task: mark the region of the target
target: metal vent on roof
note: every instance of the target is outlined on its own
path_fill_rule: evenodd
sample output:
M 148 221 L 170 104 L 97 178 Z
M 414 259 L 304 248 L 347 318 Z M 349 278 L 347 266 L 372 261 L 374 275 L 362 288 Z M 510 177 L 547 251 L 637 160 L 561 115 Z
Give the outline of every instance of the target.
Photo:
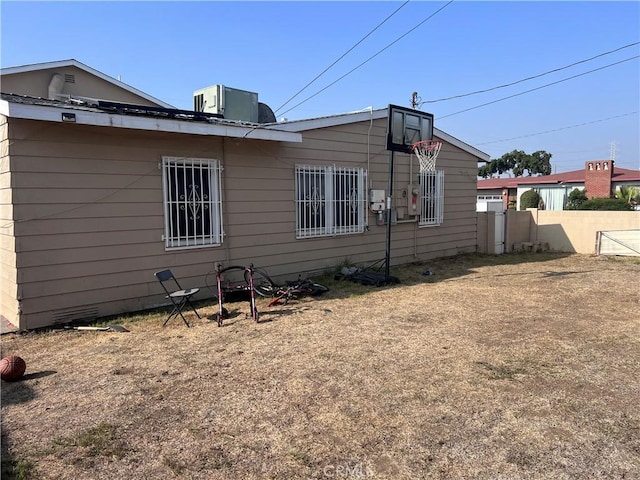
M 64 78 L 65 83 L 75 83 L 75 75 L 71 74 L 66 74 L 65 73 Z

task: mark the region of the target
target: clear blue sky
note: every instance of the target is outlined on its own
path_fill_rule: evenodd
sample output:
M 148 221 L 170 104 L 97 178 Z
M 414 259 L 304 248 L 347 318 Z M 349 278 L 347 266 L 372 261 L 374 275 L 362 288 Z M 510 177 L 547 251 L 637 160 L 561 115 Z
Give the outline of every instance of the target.
M 640 2 L 547 2 L 423 1 L 399 2 L 294 2 L 15 2 L 1 1 L 1 67 L 8 67 L 73 58 L 179 108 L 192 109 L 192 91 L 217 83 L 254 92 L 281 117 L 291 120 L 343 113 L 368 107 L 385 108 L 390 103 L 410 107 L 413 91 L 424 101 L 441 99 L 508 84 L 640 42 Z M 421 105 L 420 109 L 434 114 L 436 127 L 496 157 L 515 149 L 530 153 L 543 149 L 553 154 L 552 164 L 556 172 L 583 169 L 585 160 L 610 159 L 611 143 L 616 141 L 616 166 L 640 169 L 640 59 L 640 45 L 635 45 L 561 71 L 486 93 Z M 399 8 L 392 17 L 285 107 L 278 108 Z M 347 75 L 311 99 L 303 101 L 343 76 Z M 448 5 L 429 20 L 417 26 L 444 5 Z

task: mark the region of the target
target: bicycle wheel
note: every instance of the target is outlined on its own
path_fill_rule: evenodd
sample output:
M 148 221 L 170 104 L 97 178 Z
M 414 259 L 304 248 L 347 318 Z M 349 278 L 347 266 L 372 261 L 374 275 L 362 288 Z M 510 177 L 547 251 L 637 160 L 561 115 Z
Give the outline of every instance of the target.
M 314 282 L 310 282 L 311 293 L 309 294 L 312 296 L 318 296 L 329 291 L 329 288 L 321 284 Z
M 278 287 L 265 271 L 260 269 L 253 269 L 253 285 L 255 293 L 263 297 L 273 297 L 277 291 Z M 250 286 L 250 272 L 245 269 L 244 275 L 246 284 Z

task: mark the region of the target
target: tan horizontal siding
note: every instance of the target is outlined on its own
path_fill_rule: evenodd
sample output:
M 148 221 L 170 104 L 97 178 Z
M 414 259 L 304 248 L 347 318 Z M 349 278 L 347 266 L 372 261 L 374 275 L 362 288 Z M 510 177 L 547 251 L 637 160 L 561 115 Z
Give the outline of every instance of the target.
M 56 125 L 42 131 L 35 122 L 19 121 L 11 134 L 20 139 L 12 152 L 12 172 L 16 177 L 15 190 L 16 241 L 24 317 L 29 328 L 50 323 L 53 318 L 97 310 L 100 316 L 167 303 L 152 273 L 170 267 L 186 287 L 202 286 L 201 298 L 213 296 L 214 263 L 264 266 L 276 279 L 294 278 L 301 273 L 333 267 L 347 259 L 364 265 L 385 258 L 386 226 L 376 226 L 375 215 L 368 213 L 369 231 L 362 234 L 296 240 L 294 191 L 295 165 L 304 164 L 368 168 L 370 187 L 387 190 L 389 153 L 385 150 L 386 120 L 375 120 L 370 133 L 368 122 L 303 132 L 303 144 L 208 137 L 64 125 Z M 219 159 L 224 169 L 222 176 L 224 242 L 222 246 L 166 251 L 162 239 L 164 224 L 161 160 L 164 155 Z M 445 171 L 445 218 L 442 227 L 418 228 L 414 222 L 392 225 L 392 264 L 467 251 L 476 245 L 475 182 L 476 158 L 445 144 L 440 165 Z M 400 195 L 409 183 L 417 183 L 418 161 L 408 155 L 394 154 L 394 204 L 407 205 Z
M 45 175 L 24 175 L 22 172 L 14 174 L 14 178 L 13 187 L 17 189 L 24 189 L 28 192 L 32 189 L 49 189 L 53 188 L 62 189 L 67 189 L 72 188 L 76 189 L 80 186 L 85 189 L 92 189 L 97 192 L 110 193 L 116 193 L 121 189 L 133 186 L 138 189 L 155 189 L 157 186 L 159 175 L 158 169 L 153 167 L 150 170 L 147 164 L 147 173 L 140 175 L 124 174 L 103 174 L 96 176 L 95 172 L 91 173 L 76 174 L 55 172 Z
M 65 219 L 59 219 L 48 217 L 40 219 L 36 222 L 30 221 L 22 222 L 20 226 L 20 231 L 21 235 L 46 235 L 72 233 L 110 231 L 135 230 L 153 229 L 162 228 L 163 222 L 163 216 L 136 216 L 134 221 L 127 221 L 127 217 L 87 218 Z
M 227 224 L 225 227 L 226 234 L 230 237 L 227 241 L 234 242 L 240 241 L 245 237 L 264 236 L 259 241 L 270 242 L 274 242 L 275 235 L 280 233 L 295 234 L 295 230 L 294 226 L 289 218 L 282 218 L 278 222 L 264 222 L 257 225 L 253 223 L 244 223 L 240 222 L 233 224 Z M 255 241 L 254 238 L 249 241 Z
M 148 243 L 149 244 L 158 243 L 160 239 L 155 230 L 144 230 L 140 231 L 124 230 L 119 231 L 103 232 L 91 232 L 19 237 L 16 242 L 16 252 L 24 252 L 38 250 L 54 250 L 60 248 L 76 248 L 127 244 L 131 245 Z
M 140 203 L 135 206 L 135 209 L 126 209 L 118 213 L 119 209 L 114 209 L 113 204 L 103 203 L 35 204 L 30 204 L 14 205 L 15 217 L 19 224 L 36 220 L 61 219 L 104 218 L 113 218 L 142 217 L 152 215 L 163 215 L 162 208 L 159 208 L 157 202 L 150 203 Z
M 18 294 L 17 281 L 17 272 L 14 230 L 14 210 L 12 204 L 13 195 L 11 189 L 12 176 L 10 170 L 9 144 L 8 135 L 8 118 L 0 115 L 0 319 L 8 321 L 15 325 L 19 324 L 19 305 L 17 299 Z
M 85 204 L 92 203 L 124 203 L 129 204 L 134 203 L 157 202 L 162 199 L 162 195 L 157 190 L 135 189 L 119 189 L 119 190 L 99 188 L 87 188 L 81 187 L 73 189 L 73 195 L 71 195 L 68 189 L 55 188 L 27 188 L 18 190 L 14 190 L 14 202 L 22 204 L 45 204 L 49 200 L 54 203 L 66 203 L 64 202 Z
M 165 257 L 164 243 L 154 242 L 153 244 L 119 245 L 92 246 L 86 247 L 78 247 L 70 248 L 66 245 L 64 248 L 54 249 L 49 248 L 38 250 L 29 250 L 27 255 L 20 255 L 17 263 L 18 267 L 32 267 L 54 265 L 65 265 L 76 262 L 78 263 L 95 262 L 104 260 L 125 259 L 130 262 L 146 256 L 150 256 Z
M 33 300 L 23 303 L 23 314 L 42 312 L 57 306 L 61 309 L 68 308 L 58 300 L 65 298 L 67 306 L 89 306 L 96 303 L 115 302 L 122 300 L 134 300 L 138 302 L 141 308 L 148 308 L 154 304 L 165 303 L 164 294 L 160 285 L 153 275 L 156 270 L 155 267 L 148 270 L 124 271 L 99 276 L 85 277 L 83 289 L 79 291 L 76 286 L 78 280 L 73 278 L 59 280 L 55 282 L 48 281 L 30 282 L 23 287 L 23 295 Z M 211 297 L 213 292 L 206 290 L 205 277 L 208 272 L 213 272 L 213 264 L 209 265 L 184 266 L 172 270 L 184 288 L 203 288 L 201 296 Z
M 159 152 L 150 153 L 144 149 L 139 149 L 142 154 L 136 155 L 136 149 L 125 147 L 109 147 L 104 151 L 92 152 L 86 152 L 88 147 L 84 145 L 67 144 L 63 147 L 66 151 L 68 146 L 80 151 L 74 155 L 70 152 L 64 158 L 57 158 L 51 154 L 57 149 L 41 151 L 39 149 L 51 149 L 53 144 L 48 143 L 32 148 L 28 148 L 29 152 L 23 153 L 17 153 L 13 148 L 12 155 L 19 156 L 20 161 L 14 164 L 13 171 L 25 173 L 55 173 L 76 175 L 102 173 L 106 175 L 116 175 L 125 173 L 129 175 L 144 175 L 154 171 L 159 174 L 158 163 L 162 161 Z

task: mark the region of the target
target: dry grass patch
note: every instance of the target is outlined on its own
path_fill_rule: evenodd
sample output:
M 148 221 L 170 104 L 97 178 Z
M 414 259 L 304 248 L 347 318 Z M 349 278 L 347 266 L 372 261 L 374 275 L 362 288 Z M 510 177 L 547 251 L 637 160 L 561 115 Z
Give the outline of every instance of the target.
M 28 362 L 27 376 L 20 382 L 2 385 L 2 439 L 4 468 L 22 468 L 22 478 L 59 479 L 97 478 L 274 479 L 368 478 L 384 479 L 455 478 L 638 478 L 640 467 L 640 379 L 640 325 L 637 283 L 640 266 L 635 260 L 541 254 L 454 257 L 393 269 L 401 284 L 382 288 L 335 281 L 327 295 L 272 308 L 260 301 L 261 323 L 251 322 L 247 301 L 227 304 L 233 316 L 220 329 L 211 321 L 218 305 L 199 305 L 203 318 L 188 329 L 177 320 L 162 328 L 163 314 L 113 319 L 130 329 L 130 333 L 54 331 L 3 336 L 2 355 L 17 353 Z M 428 268 L 435 276 L 421 275 Z

